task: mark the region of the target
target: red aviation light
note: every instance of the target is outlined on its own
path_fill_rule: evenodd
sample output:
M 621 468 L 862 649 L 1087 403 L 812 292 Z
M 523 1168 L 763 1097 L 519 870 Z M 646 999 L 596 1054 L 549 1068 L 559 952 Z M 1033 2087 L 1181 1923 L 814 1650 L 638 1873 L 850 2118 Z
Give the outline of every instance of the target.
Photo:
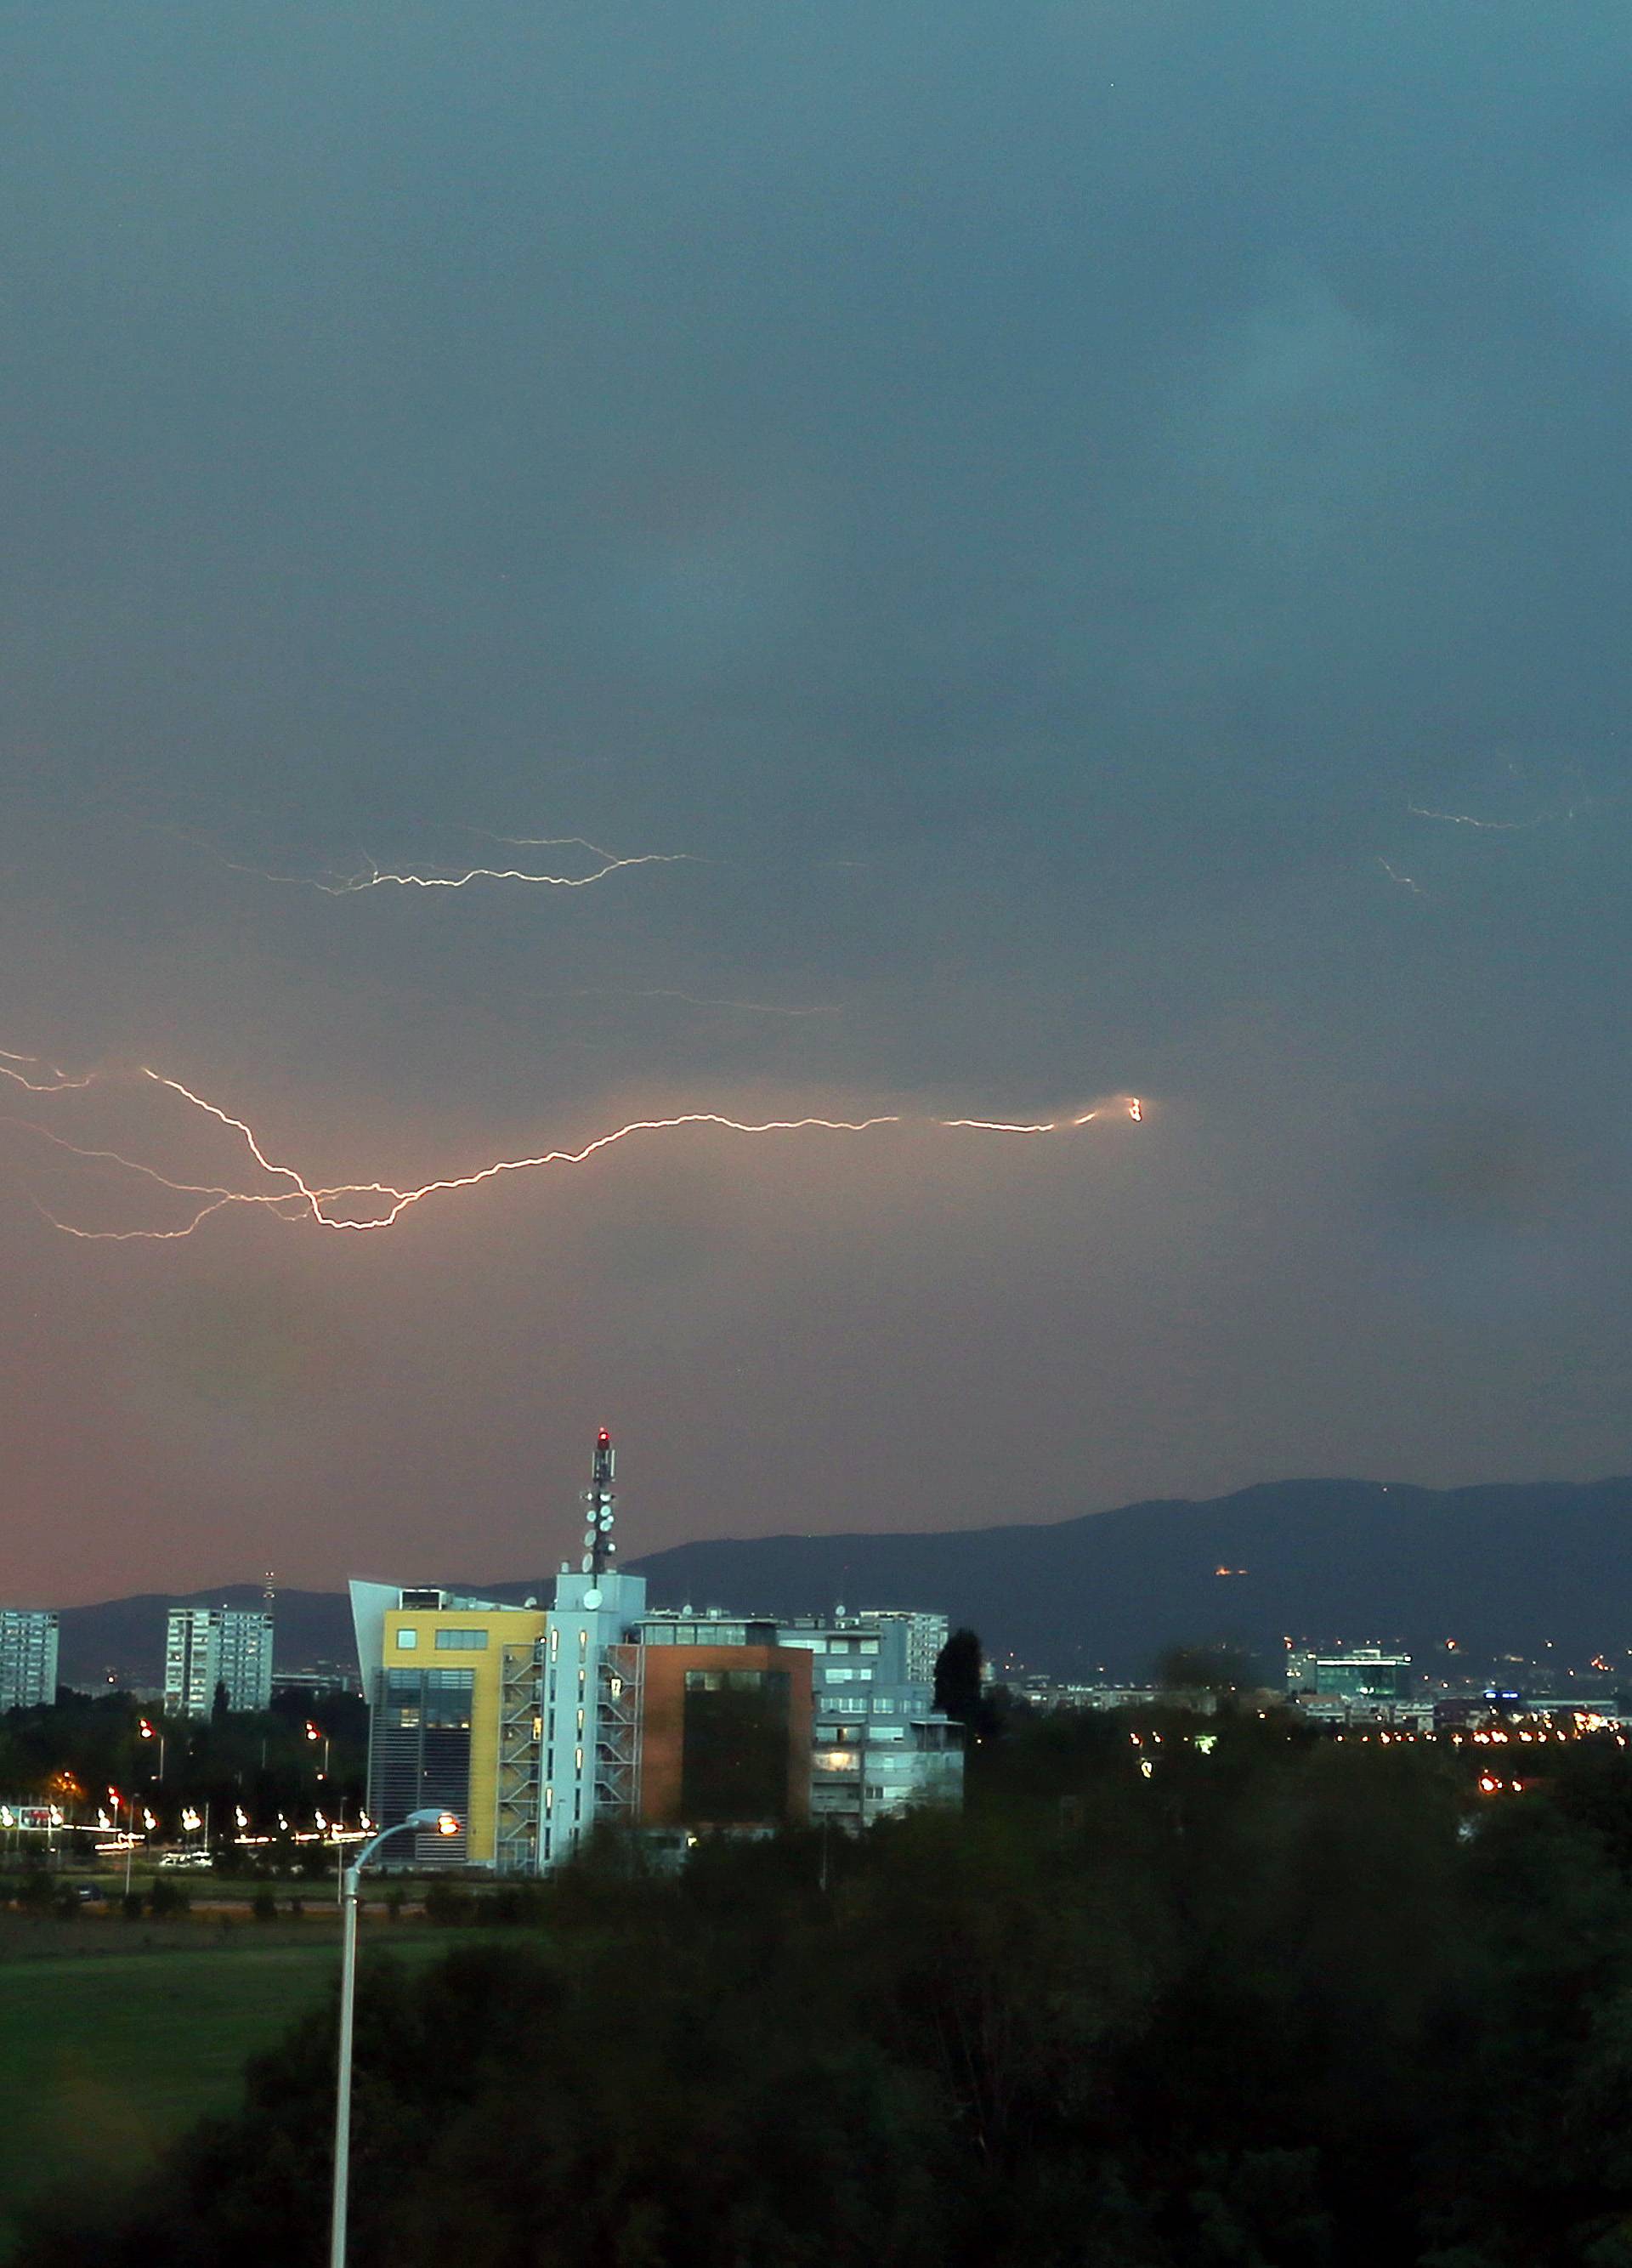
M 603 1426 L 598 1432 L 598 1445 L 601 1447 L 607 1447 L 610 1443 L 610 1436 L 609 1430 Z

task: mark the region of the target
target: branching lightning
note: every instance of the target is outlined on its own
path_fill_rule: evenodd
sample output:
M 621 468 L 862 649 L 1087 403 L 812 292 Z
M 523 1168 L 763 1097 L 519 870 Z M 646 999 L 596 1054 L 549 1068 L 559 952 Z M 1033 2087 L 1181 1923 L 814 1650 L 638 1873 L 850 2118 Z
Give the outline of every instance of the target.
M 210 1218 L 228 1209 L 252 1208 L 280 1219 L 350 1234 L 391 1228 L 408 1211 L 433 1197 L 469 1189 L 511 1174 L 580 1165 L 634 1138 L 667 1134 L 695 1126 L 754 1137 L 814 1133 L 858 1135 L 915 1122 L 905 1112 L 878 1112 L 849 1118 L 813 1115 L 746 1121 L 717 1111 L 690 1111 L 634 1120 L 572 1146 L 496 1159 L 468 1173 L 439 1176 L 406 1188 L 379 1180 L 320 1185 L 268 1152 L 249 1122 L 160 1070 L 143 1065 L 128 1078 L 145 1081 L 231 1133 L 268 1186 L 183 1180 L 114 1148 L 78 1145 L 30 1119 L 15 1122 L 57 1150 L 82 1162 L 110 1166 L 192 1203 L 187 1219 L 172 1227 L 88 1228 L 40 1206 L 43 1216 L 62 1233 L 85 1241 L 174 1241 L 192 1234 Z M 1035 1136 L 1071 1131 L 1106 1116 L 1141 1122 L 1144 1108 L 1137 1096 L 1121 1095 L 1078 1114 L 1037 1121 L 925 1117 L 917 1123 L 947 1130 Z M 75 1080 L 54 1072 L 52 1084 L 37 1083 L 9 1065 L 40 1067 L 40 1059 L 0 1051 L 0 1071 L 34 1094 L 46 1094 L 114 1081 L 117 1074 L 92 1072 Z
M 458 831 L 515 849 L 568 849 L 582 850 L 597 863 L 586 873 L 534 871 L 521 867 L 483 865 L 386 868 L 368 858 L 357 873 L 293 873 L 273 870 L 229 857 L 203 837 L 175 828 L 181 839 L 208 852 L 228 871 L 273 884 L 310 889 L 332 897 L 346 897 L 378 889 L 462 890 L 482 882 L 507 883 L 569 890 L 584 889 L 621 872 L 647 866 L 710 863 L 697 854 L 682 852 L 620 854 L 586 837 L 510 837 L 467 825 Z
M 94 1074 L 71 1079 L 42 1058 L 0 1049 L 0 1073 L 31 1093 L 47 1094 L 89 1086 L 94 1080 Z M 27 1065 L 31 1070 L 46 1071 L 47 1076 L 42 1081 L 31 1079 L 26 1072 L 12 1066 Z

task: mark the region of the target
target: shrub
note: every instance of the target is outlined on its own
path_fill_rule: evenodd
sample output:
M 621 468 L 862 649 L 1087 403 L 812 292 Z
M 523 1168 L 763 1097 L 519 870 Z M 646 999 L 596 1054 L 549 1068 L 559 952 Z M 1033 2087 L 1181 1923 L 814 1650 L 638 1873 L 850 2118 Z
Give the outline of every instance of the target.
M 476 1901 L 470 1892 L 454 1884 L 438 1881 L 431 1883 L 425 1893 L 424 1906 L 426 1919 L 434 1926 L 444 1927 L 466 1925 L 474 1917 Z

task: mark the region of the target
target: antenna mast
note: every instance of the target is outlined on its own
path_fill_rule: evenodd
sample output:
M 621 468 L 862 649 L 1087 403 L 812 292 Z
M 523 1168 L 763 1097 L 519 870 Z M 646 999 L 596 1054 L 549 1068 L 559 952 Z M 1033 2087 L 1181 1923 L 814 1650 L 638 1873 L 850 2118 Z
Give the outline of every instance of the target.
M 614 1454 L 608 1428 L 602 1426 L 598 1432 L 592 1463 L 591 1487 L 583 1493 L 587 1511 L 582 1571 L 598 1584 L 617 1549 L 612 1538 L 615 1495 L 612 1484 L 614 1469 Z

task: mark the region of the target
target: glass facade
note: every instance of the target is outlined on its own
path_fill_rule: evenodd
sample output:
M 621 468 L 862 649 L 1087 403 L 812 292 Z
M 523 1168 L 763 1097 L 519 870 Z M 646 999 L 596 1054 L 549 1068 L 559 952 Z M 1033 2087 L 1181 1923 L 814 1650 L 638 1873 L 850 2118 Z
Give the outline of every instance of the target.
M 380 1828 L 398 1824 L 415 1809 L 432 1808 L 467 1818 L 470 1802 L 471 1725 L 474 1674 L 467 1670 L 392 1668 L 379 1673 L 369 1799 L 370 1812 Z M 438 1856 L 446 1860 L 464 1857 L 463 1835 L 442 1840 Z

